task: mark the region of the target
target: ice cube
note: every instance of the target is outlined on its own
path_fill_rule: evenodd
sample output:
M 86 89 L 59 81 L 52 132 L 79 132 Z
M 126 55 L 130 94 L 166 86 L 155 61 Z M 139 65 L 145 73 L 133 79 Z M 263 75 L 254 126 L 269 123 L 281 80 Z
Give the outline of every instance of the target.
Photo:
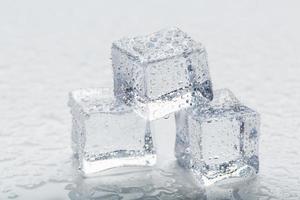
M 192 99 L 192 93 L 196 92 L 211 100 L 213 96 L 212 91 L 212 87 L 207 62 L 207 56 L 206 51 L 203 45 L 191 39 L 188 35 L 177 28 L 171 28 L 159 31 L 146 36 L 141 36 L 129 38 L 124 38 L 113 43 L 112 48 L 112 60 L 114 76 L 114 91 L 115 95 L 118 99 L 135 106 L 137 112 L 142 116 L 151 120 L 159 118 L 185 107 L 190 106 Z
M 175 114 L 176 122 L 176 138 L 175 151 L 176 157 L 180 165 L 191 170 L 197 182 L 207 185 L 218 183 L 222 184 L 226 181 L 231 182 L 235 180 L 244 180 L 252 177 L 259 171 L 258 148 L 258 141 L 260 121 L 259 114 L 251 109 L 243 105 L 234 97 L 233 93 L 226 89 L 222 89 L 214 92 L 214 99 L 210 102 L 205 102 L 195 106 L 180 111 Z
M 109 93 L 109 90 L 101 88 L 93 88 L 89 89 L 82 89 L 74 91 L 70 93 L 69 104 L 73 118 L 72 142 L 72 146 L 74 153 L 79 159 L 79 167 L 86 175 L 115 167 L 126 166 L 149 166 L 155 164 L 156 160 L 156 155 L 152 135 L 152 131 L 150 122 L 133 112 L 131 108 L 123 104 L 119 104 Z

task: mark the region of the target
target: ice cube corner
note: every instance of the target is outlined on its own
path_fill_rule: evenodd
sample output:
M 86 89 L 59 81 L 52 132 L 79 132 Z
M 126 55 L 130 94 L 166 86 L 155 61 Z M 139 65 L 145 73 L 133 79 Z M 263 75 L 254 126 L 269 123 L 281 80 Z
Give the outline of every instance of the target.
M 129 38 L 124 38 L 114 42 L 112 46 L 112 61 L 114 77 L 114 92 L 116 97 L 127 104 L 135 107 L 135 110 L 142 116 L 151 120 L 156 119 L 183 108 L 190 106 L 193 99 L 193 94 L 198 93 L 210 100 L 213 98 L 212 88 L 207 61 L 207 54 L 203 45 L 195 41 L 189 36 L 178 28 L 169 28 L 148 35 Z
M 259 167 L 258 143 L 260 123 L 260 117 L 257 112 L 241 104 L 236 98 L 231 91 L 224 89 L 214 91 L 214 100 L 210 102 L 201 102 L 199 105 L 177 112 L 175 116 L 176 120 L 176 136 L 175 153 L 178 163 L 185 168 L 191 171 L 193 177 L 196 182 L 204 185 L 219 184 L 240 181 L 254 177 L 258 173 Z
M 155 164 L 156 160 L 156 155 L 150 122 L 139 116 L 127 106 L 117 102 L 107 89 L 95 88 L 88 88 L 76 90 L 71 92 L 69 98 L 69 105 L 71 109 L 72 119 L 72 148 L 75 156 L 77 156 L 79 163 L 79 169 L 86 175 L 98 172 L 115 167 L 130 166 L 150 166 Z

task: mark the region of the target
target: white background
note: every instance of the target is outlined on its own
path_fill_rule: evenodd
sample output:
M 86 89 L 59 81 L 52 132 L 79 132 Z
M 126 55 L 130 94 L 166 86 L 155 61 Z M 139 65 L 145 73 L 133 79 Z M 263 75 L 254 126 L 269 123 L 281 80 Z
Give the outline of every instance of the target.
M 228 87 L 247 105 L 260 111 L 262 119 L 260 149 L 261 172 L 258 178 L 244 194 L 241 190 L 234 190 L 235 194 L 230 194 L 232 199 L 300 199 L 300 66 L 300 6 L 299 1 L 260 1 L 256 0 L 200 1 L 114 1 L 33 1 L 0 0 L 0 199 L 14 198 L 19 199 L 76 199 L 78 183 L 74 178 L 71 159 L 70 140 L 71 117 L 67 106 L 68 92 L 76 88 L 93 87 L 112 87 L 112 75 L 110 55 L 111 42 L 124 36 L 131 36 L 147 34 L 166 27 L 177 26 L 205 45 L 207 49 L 210 70 L 214 88 Z M 172 178 L 170 184 L 165 177 L 161 177 L 159 190 L 154 186 L 153 199 L 162 195 L 165 190 L 178 187 L 181 183 Z M 115 188 L 111 193 L 131 200 L 133 196 L 127 196 Z M 171 141 L 165 133 L 160 142 L 172 147 Z M 176 199 L 175 195 L 180 196 L 180 190 L 170 190 L 169 199 Z

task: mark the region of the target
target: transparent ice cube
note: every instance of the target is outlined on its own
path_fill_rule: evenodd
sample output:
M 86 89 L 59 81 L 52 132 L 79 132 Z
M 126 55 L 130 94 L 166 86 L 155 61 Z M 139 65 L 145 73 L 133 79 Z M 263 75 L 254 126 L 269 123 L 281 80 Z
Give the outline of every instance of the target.
M 125 105 L 117 102 L 109 94 L 109 90 L 101 88 L 92 88 L 90 89 L 82 89 L 74 91 L 70 93 L 69 104 L 73 118 L 72 137 L 72 146 L 74 153 L 79 158 L 79 168 L 86 174 L 97 172 L 115 167 L 126 166 L 150 166 L 156 163 L 156 157 L 150 124 L 150 122 L 136 114 L 132 109 Z
M 180 165 L 191 170 L 195 178 L 198 182 L 206 185 L 210 185 L 214 183 L 222 184 L 226 182 L 232 183 L 236 181 L 251 178 L 259 171 L 258 148 L 258 138 L 259 134 L 260 118 L 258 113 L 240 103 L 229 90 L 225 89 L 214 91 L 214 99 L 210 102 L 205 102 L 190 108 L 185 109 L 180 111 L 175 114 L 176 122 L 176 140 L 175 151 L 176 157 Z
M 211 100 L 213 96 L 207 61 L 207 55 L 204 46 L 194 41 L 188 35 L 177 28 L 172 28 L 159 31 L 146 36 L 141 36 L 129 38 L 124 38 L 113 43 L 112 48 L 112 60 L 114 75 L 114 92 L 116 97 L 126 103 L 135 106 L 136 110 L 140 115 L 150 119 L 157 119 L 182 108 L 187 107 L 191 104 L 193 94 L 196 92 Z

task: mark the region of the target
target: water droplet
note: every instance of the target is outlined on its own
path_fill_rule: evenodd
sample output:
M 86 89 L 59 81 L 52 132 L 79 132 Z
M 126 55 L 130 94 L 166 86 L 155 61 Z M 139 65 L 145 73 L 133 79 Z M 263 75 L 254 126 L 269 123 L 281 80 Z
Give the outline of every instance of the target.
M 14 199 L 18 197 L 18 195 L 14 193 L 12 193 L 8 195 L 8 199 Z
M 153 48 L 155 46 L 152 42 L 148 42 L 146 46 L 149 48 Z
M 166 119 L 169 119 L 170 115 L 169 113 L 168 115 L 166 115 L 162 118 Z
M 152 42 L 157 42 L 157 37 L 151 37 L 150 40 Z

